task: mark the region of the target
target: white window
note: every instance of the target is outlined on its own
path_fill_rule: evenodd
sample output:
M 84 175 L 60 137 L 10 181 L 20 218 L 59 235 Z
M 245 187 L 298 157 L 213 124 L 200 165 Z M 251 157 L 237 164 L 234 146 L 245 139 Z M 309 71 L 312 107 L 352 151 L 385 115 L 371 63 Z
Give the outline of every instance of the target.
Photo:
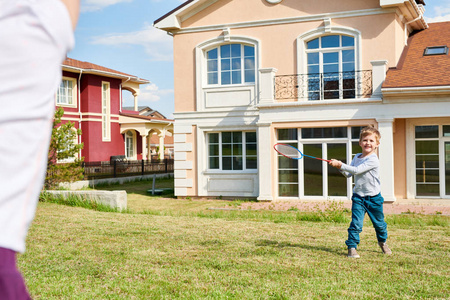
M 229 131 L 229 132 L 207 133 L 208 149 L 208 169 L 229 170 L 244 170 L 257 169 L 257 147 L 256 132 Z
M 125 134 L 125 152 L 126 158 L 131 159 L 133 159 L 135 156 L 135 137 L 132 131 L 127 131 Z
M 278 166 L 278 197 L 321 199 L 330 197 L 337 199 L 350 199 L 352 192 L 352 179 L 344 177 L 337 169 L 330 166 L 324 161 L 306 157 L 299 160 L 293 160 L 278 154 L 277 158 Z M 303 154 L 324 159 L 337 159 L 349 164 L 355 154 L 360 153 L 361 149 L 358 142 L 361 126 L 354 126 L 352 127 L 334 127 L 312 128 L 286 128 L 277 130 L 277 142 L 282 143 L 289 144 L 301 150 Z
M 255 49 L 253 45 L 233 44 L 225 44 L 206 51 L 207 67 L 207 85 L 221 85 L 244 84 L 254 84 L 256 75 L 255 60 Z
M 416 197 L 435 197 L 446 198 L 450 197 L 450 125 L 420 125 L 414 126 L 415 168 L 415 193 Z
M 355 40 L 352 36 L 338 35 L 325 35 L 306 42 L 307 66 L 307 72 L 308 100 L 343 99 L 355 98 Z
M 102 140 L 105 141 L 110 141 L 111 139 L 111 130 L 110 109 L 110 83 L 108 82 L 102 82 Z
M 56 101 L 57 105 L 62 106 L 75 106 L 76 104 L 76 80 L 72 78 L 68 78 L 64 77 L 61 82 L 56 95 Z

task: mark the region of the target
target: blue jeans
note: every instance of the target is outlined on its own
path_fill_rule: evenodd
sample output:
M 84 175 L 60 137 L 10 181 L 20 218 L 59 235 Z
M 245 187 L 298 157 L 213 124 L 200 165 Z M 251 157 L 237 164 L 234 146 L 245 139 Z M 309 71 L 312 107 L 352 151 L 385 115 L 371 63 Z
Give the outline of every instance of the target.
M 386 242 L 388 234 L 387 233 L 387 225 L 384 219 L 383 206 L 384 198 L 380 195 L 362 197 L 356 194 L 353 194 L 352 199 L 352 220 L 348 229 L 348 240 L 345 242 L 348 248 L 356 248 L 360 241 L 359 235 L 362 231 L 365 214 L 366 212 L 370 218 L 375 229 L 378 242 Z

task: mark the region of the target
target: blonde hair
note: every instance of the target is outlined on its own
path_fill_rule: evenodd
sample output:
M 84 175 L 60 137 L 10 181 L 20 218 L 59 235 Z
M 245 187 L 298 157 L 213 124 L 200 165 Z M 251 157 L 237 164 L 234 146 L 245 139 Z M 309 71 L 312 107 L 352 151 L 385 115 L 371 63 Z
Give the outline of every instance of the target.
M 381 138 L 381 134 L 380 133 L 377 129 L 372 126 L 367 126 L 363 128 L 362 128 L 360 132 L 360 140 L 361 142 L 363 138 L 369 135 L 374 134 L 375 137 L 377 142 L 379 143 Z

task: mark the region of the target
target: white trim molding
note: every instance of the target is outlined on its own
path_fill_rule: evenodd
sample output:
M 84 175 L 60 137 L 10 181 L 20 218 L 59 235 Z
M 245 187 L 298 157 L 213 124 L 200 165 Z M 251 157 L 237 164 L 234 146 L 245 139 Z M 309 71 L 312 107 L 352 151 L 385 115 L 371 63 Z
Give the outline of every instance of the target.
M 195 47 L 195 51 L 196 95 L 196 103 L 197 111 L 206 111 L 219 108 L 218 106 L 212 105 L 207 105 L 206 100 L 208 94 L 214 95 L 218 99 L 228 96 L 224 95 L 220 96 L 221 92 L 231 95 L 240 96 L 248 98 L 248 103 L 240 106 L 247 106 L 256 105 L 258 96 L 256 92 L 258 90 L 259 80 L 259 74 L 258 70 L 261 63 L 261 42 L 257 39 L 249 37 L 232 35 L 229 28 L 223 28 L 223 34 L 215 38 L 202 42 Z M 207 86 L 207 75 L 206 52 L 211 49 L 226 44 L 230 44 L 235 43 L 253 46 L 255 51 L 255 84 L 240 84 L 225 86 Z M 224 110 L 221 108 L 232 110 L 236 108 L 236 103 L 232 103 L 228 105 L 223 104 L 219 109 Z
M 211 25 L 182 28 L 180 23 L 177 24 L 173 23 L 168 26 L 161 26 L 162 21 L 154 25 L 155 27 L 166 31 L 177 30 L 172 33 L 174 34 L 179 34 L 210 31 L 223 30 L 223 28 L 228 28 L 232 29 L 239 28 L 247 28 L 252 27 L 276 25 L 297 23 L 318 21 L 328 19 L 349 18 L 385 14 L 392 14 L 397 12 L 396 8 L 375 8 L 371 9 L 367 9 L 341 12 L 327 13 L 287 18 L 273 19 L 232 23 L 217 25 Z
M 273 193 L 272 186 L 274 178 L 277 178 L 272 173 L 271 158 L 274 154 L 274 150 L 273 152 L 270 138 L 271 128 L 271 123 L 257 123 L 258 158 L 258 176 L 259 190 L 257 200 L 262 201 L 273 201 Z
M 328 21 L 328 25 L 311 30 L 306 32 L 302 34 L 297 37 L 297 74 L 307 74 L 307 61 L 306 48 L 305 44 L 310 40 L 326 35 L 333 35 L 331 34 L 350 36 L 355 39 L 354 51 L 355 49 L 355 67 L 357 71 L 362 69 L 362 36 L 360 31 L 352 28 L 340 26 L 331 26 L 331 19 L 324 19 L 326 25 Z
M 394 186 L 395 188 L 394 167 L 394 145 L 393 134 L 394 130 L 393 126 L 394 118 L 377 118 L 378 125 L 378 129 L 381 135 L 382 139 L 379 148 L 380 172 L 381 188 L 381 192 L 384 199 L 386 203 L 391 203 L 396 201 L 395 193 Z

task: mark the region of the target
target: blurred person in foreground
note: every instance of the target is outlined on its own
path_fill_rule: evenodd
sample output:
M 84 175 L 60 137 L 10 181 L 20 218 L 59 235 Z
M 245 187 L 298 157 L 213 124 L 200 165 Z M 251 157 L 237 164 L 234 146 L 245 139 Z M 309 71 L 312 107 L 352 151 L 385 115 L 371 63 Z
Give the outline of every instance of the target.
M 54 112 L 56 90 L 60 84 L 62 75 L 61 65 L 67 53 L 74 45 L 74 30 L 78 19 L 80 0 L 0 0 L 0 211 L 0 300 L 15 300 L 30 299 L 24 280 L 16 265 L 16 253 L 23 253 L 25 249 L 25 240 L 30 225 L 34 217 L 39 195 L 46 174 L 47 155 L 51 134 L 52 121 Z

